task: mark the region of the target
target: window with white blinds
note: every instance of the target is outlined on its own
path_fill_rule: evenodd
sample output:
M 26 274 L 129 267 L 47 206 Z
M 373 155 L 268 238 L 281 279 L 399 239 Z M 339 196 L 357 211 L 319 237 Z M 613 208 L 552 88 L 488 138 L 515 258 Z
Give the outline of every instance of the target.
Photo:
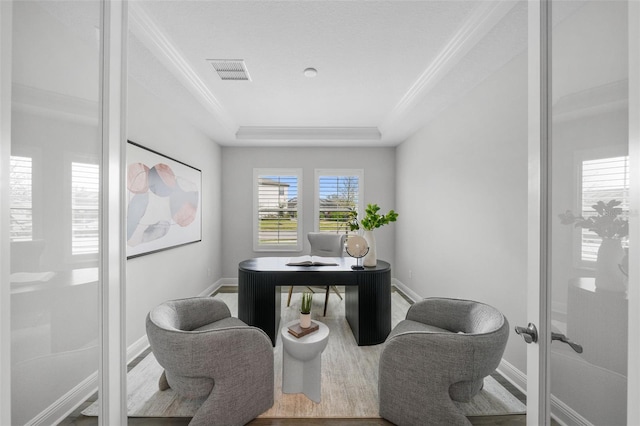
M 81 255 L 99 253 L 99 166 L 95 164 L 76 162 L 71 162 L 71 241 L 72 255 Z
M 32 158 L 20 156 L 10 156 L 10 235 L 11 241 L 31 241 L 33 238 L 33 213 L 32 202 L 33 194 L 32 171 Z
M 362 196 L 363 170 L 359 169 L 342 169 L 336 170 L 316 169 L 315 174 L 316 191 L 315 208 L 315 228 L 318 232 L 339 233 L 351 234 L 348 224 L 353 211 L 364 212 L 361 204 Z
M 596 216 L 597 212 L 591 207 L 601 201 L 606 203 L 612 200 L 622 201 L 619 207 L 623 210 L 622 216 L 628 219 L 629 209 L 629 160 L 628 156 L 613 157 L 582 161 L 582 176 L 581 180 L 582 188 L 581 215 L 586 218 L 592 216 Z M 597 252 L 602 239 L 594 232 L 587 229 L 582 229 L 581 242 L 581 260 L 594 263 L 597 259 Z M 623 246 L 628 246 L 627 242 L 623 240 Z
M 273 251 L 302 250 L 302 195 L 299 190 L 302 186 L 302 169 L 254 169 L 254 251 Z

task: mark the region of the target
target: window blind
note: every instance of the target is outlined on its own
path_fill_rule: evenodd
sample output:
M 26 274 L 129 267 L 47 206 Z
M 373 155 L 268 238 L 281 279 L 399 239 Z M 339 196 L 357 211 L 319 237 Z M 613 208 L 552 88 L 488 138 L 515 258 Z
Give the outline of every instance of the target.
M 72 255 L 77 255 L 98 253 L 99 247 L 99 166 L 95 164 L 71 162 L 71 211 Z
M 319 232 L 340 233 L 349 233 L 349 222 L 353 211 L 357 211 L 358 204 L 360 196 L 360 180 L 358 175 L 318 175 L 318 210 L 316 213 L 319 219 L 318 226 Z
M 299 237 L 298 220 L 299 207 L 298 202 L 298 191 L 299 177 L 295 175 L 280 175 L 260 174 L 257 178 L 258 196 L 257 203 L 258 207 L 257 211 L 258 229 L 257 241 L 259 246 L 265 247 L 270 246 L 280 247 L 289 246 L 297 246 Z
M 29 157 L 15 156 L 10 156 L 10 229 L 10 237 L 12 241 L 31 241 L 33 238 L 33 215 L 32 200 L 33 196 L 32 171 L 32 159 Z
M 623 217 L 628 217 L 629 209 L 629 156 L 614 157 L 582 161 L 582 194 L 581 213 L 583 217 L 597 216 L 597 212 L 591 207 L 599 201 L 607 202 L 614 199 L 620 201 L 623 212 Z M 581 248 L 581 260 L 595 262 L 597 258 L 597 252 L 602 239 L 594 232 L 587 229 L 582 229 Z M 623 246 L 628 246 L 627 242 L 623 240 Z

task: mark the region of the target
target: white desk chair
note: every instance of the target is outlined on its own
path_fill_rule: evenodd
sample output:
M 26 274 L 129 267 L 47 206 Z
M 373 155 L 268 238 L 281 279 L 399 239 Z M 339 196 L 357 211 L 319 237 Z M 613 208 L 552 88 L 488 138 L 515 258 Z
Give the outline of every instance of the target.
M 344 247 L 346 236 L 345 234 L 322 233 L 314 232 L 306 234 L 311 246 L 310 253 L 311 256 L 335 257 L 342 257 L 344 252 Z M 342 301 L 342 296 L 335 285 L 327 285 L 325 291 L 325 300 L 323 316 L 326 316 L 327 305 L 328 303 L 330 288 L 330 286 Z M 290 302 L 293 289 L 294 286 L 290 286 L 287 303 L 287 307 L 290 306 Z

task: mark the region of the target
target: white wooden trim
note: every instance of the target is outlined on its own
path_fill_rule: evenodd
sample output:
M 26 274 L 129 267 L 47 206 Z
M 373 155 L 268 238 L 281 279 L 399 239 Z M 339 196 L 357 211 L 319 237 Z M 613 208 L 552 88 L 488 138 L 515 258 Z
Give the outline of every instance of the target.
M 632 184 L 630 189 L 629 242 L 629 257 L 635 261 L 629 262 L 629 281 L 628 300 L 629 306 L 628 363 L 627 378 L 628 382 L 627 395 L 627 424 L 632 425 L 640 424 L 640 367 L 637 359 L 640 352 L 640 333 L 637 326 L 640 322 L 640 262 L 636 261 L 640 258 L 640 186 Z M 640 2 L 632 0 L 628 2 L 628 39 L 629 81 L 629 149 L 631 182 L 640 182 Z
M 304 216 L 304 181 L 303 177 L 304 173 L 302 168 L 253 168 L 253 208 L 252 212 L 253 230 L 253 252 L 298 252 L 303 250 L 304 244 L 303 238 Z M 259 224 L 258 215 L 259 205 L 258 201 L 259 193 L 259 188 L 258 179 L 260 175 L 265 175 L 284 176 L 293 175 L 297 177 L 297 216 L 298 220 L 297 237 L 297 242 L 295 246 L 291 245 L 284 246 L 272 245 L 259 246 Z
M 220 282 L 220 286 L 238 286 L 238 278 L 236 277 L 232 278 L 222 278 L 218 281 Z
M 238 129 L 237 123 L 203 81 L 183 55 L 181 51 L 174 45 L 168 36 L 161 30 L 147 13 L 140 2 L 132 2 L 130 7 L 131 31 L 154 55 L 191 93 L 204 107 L 212 115 L 211 119 L 216 120 L 224 126 L 227 131 L 234 132 Z
M 202 297 L 204 297 L 209 296 L 219 289 L 224 285 L 229 285 L 224 283 L 226 279 L 222 278 L 221 278 L 215 282 L 204 290 L 197 296 Z M 237 280 L 236 278 L 236 284 L 235 284 L 237 287 Z
M 314 209 L 313 213 L 314 217 L 314 232 L 319 232 L 320 222 L 319 216 L 320 206 L 320 193 L 319 180 L 320 176 L 343 176 L 356 175 L 358 178 L 358 205 L 357 205 L 359 217 L 363 216 L 365 211 L 364 202 L 364 169 L 314 169 Z
M 527 375 L 523 372 L 518 369 L 510 363 L 503 358 L 500 363 L 496 371 L 499 373 L 507 380 L 519 390 L 526 395 L 527 383 Z
M 126 306 L 125 300 L 126 288 L 126 253 L 124 244 L 125 202 L 123 192 L 126 137 L 125 131 L 126 103 L 126 78 L 127 0 L 103 0 L 102 21 L 101 83 L 102 151 L 101 208 L 101 281 L 100 304 L 101 308 L 99 386 L 100 415 L 98 421 L 99 425 L 127 425 L 125 340 Z
M 64 420 L 98 390 L 98 372 L 96 371 L 81 382 L 49 406 L 28 422 L 26 426 L 43 426 L 57 424 Z M 149 343 L 146 334 L 127 348 L 127 363 L 131 362 L 149 347 Z
M 382 133 L 388 132 L 391 127 L 403 120 L 417 103 L 426 97 L 463 57 L 469 53 L 508 13 L 517 3 L 509 1 L 487 1 L 478 3 L 478 7 L 471 13 L 469 17 L 460 27 L 447 44 L 429 64 L 384 120 L 379 128 Z
M 565 403 L 553 395 L 551 395 L 551 406 L 553 413 L 552 418 L 562 425 L 569 426 L 594 426 L 594 425 Z
M 95 372 L 77 385 L 56 401 L 28 422 L 25 426 L 45 426 L 57 424 L 61 422 L 83 403 L 94 393 L 98 390 L 97 381 L 98 374 Z
M 141 355 L 150 345 L 146 334 L 145 334 L 135 342 L 127 348 L 127 354 L 126 358 L 127 360 L 127 364 L 131 363 L 134 359 Z
M 548 423 L 550 418 L 550 403 L 548 382 L 549 372 L 548 363 L 549 359 L 548 342 L 550 328 L 547 287 L 546 282 L 548 271 L 546 263 L 547 255 L 547 202 L 549 198 L 547 182 L 547 153 L 549 133 L 550 55 L 549 13 L 550 2 L 546 0 L 528 0 L 528 180 L 528 197 L 527 314 L 530 322 L 536 325 L 539 335 L 538 344 L 527 344 L 527 426 L 534 426 Z M 524 327 L 528 324 L 517 324 Z
M 0 378 L 0 425 L 11 425 L 11 364 L 10 360 L 11 348 L 10 303 L 10 254 L 9 179 L 9 168 L 11 148 L 11 111 L 12 55 L 12 25 L 13 1 L 0 1 L 0 174 L 0 283 L 4 283 L 0 287 Z
M 269 140 L 322 141 L 334 140 L 347 141 L 379 141 L 381 138 L 381 134 L 377 127 L 295 127 L 291 126 L 287 127 L 257 126 L 240 126 L 235 134 L 236 139 L 241 140 Z
M 393 277 L 392 281 L 392 285 L 396 287 L 398 289 L 414 302 L 421 301 L 419 300 L 425 299 L 419 295 L 400 281 Z

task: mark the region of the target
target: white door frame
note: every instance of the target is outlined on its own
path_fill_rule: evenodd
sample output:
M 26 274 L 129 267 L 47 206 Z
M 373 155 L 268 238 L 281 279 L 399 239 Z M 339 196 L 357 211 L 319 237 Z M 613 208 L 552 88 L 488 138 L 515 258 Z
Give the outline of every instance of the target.
M 0 284 L 0 338 L 0 424 L 5 425 L 11 424 L 11 364 L 10 360 L 11 348 L 10 303 L 10 288 L 8 284 L 10 279 L 10 239 L 9 172 L 11 145 L 11 93 L 12 71 L 12 2 L 0 1 L 0 174 Z
M 101 344 L 99 372 L 99 400 L 100 406 L 99 425 L 127 425 L 126 352 L 126 261 L 124 224 L 125 220 L 124 178 L 125 163 L 126 129 L 127 33 L 128 11 L 126 0 L 102 0 L 101 91 L 101 119 L 102 141 L 101 185 L 100 292 L 100 340 Z
M 548 265 L 550 256 L 548 226 L 547 202 L 550 198 L 549 175 L 550 106 L 549 102 L 551 91 L 551 47 L 550 14 L 551 0 L 528 0 L 528 56 L 529 88 L 528 92 L 529 124 L 528 181 L 529 185 L 528 208 L 528 316 L 538 329 L 539 342 L 527 346 L 527 425 L 534 426 L 550 423 L 549 351 L 550 343 L 550 311 Z M 640 136 L 640 0 L 629 0 L 628 43 L 629 77 L 629 151 L 631 172 L 629 250 L 630 259 L 640 259 L 640 183 Z M 629 308 L 627 415 L 627 425 L 640 425 L 640 365 L 636 361 L 640 351 L 640 329 L 635 325 L 640 324 L 640 261 L 630 261 L 628 298 Z
M 550 123 L 548 101 L 551 89 L 550 72 L 550 33 L 548 29 L 550 3 L 546 0 L 528 0 L 528 194 L 527 315 L 530 322 L 536 326 L 538 331 L 538 341 L 527 346 L 527 425 L 535 426 L 549 423 L 550 413 L 549 370 L 548 366 L 549 356 L 548 346 L 549 326 L 549 301 L 547 275 L 548 239 L 547 202 L 549 198 L 548 175 L 549 171 L 548 156 Z
M 101 93 L 103 157 L 102 161 L 101 250 L 100 266 L 101 270 L 100 318 L 101 350 L 99 372 L 100 382 L 99 391 L 101 407 L 99 424 L 127 424 L 126 399 L 125 291 L 124 218 L 124 157 L 126 138 L 125 130 L 126 80 L 127 0 L 100 0 L 102 9 L 101 60 Z M 11 83 L 13 1 L 0 1 L 0 211 L 0 282 L 9 283 L 10 256 L 9 213 L 9 160 L 11 149 Z M 0 382 L 0 424 L 11 424 L 11 363 L 10 286 L 3 284 L 0 288 Z
M 627 377 L 628 381 L 627 398 L 627 425 L 640 425 L 640 419 L 640 366 L 636 359 L 640 353 L 640 330 L 637 326 L 640 322 L 640 257 L 640 184 L 640 120 L 640 2 L 636 0 L 629 0 L 628 12 L 629 18 L 628 24 L 629 94 L 629 141 L 630 175 L 631 186 L 630 191 L 629 244 L 629 258 L 636 260 L 629 262 L 629 275 L 628 298 L 629 307 L 628 364 Z

